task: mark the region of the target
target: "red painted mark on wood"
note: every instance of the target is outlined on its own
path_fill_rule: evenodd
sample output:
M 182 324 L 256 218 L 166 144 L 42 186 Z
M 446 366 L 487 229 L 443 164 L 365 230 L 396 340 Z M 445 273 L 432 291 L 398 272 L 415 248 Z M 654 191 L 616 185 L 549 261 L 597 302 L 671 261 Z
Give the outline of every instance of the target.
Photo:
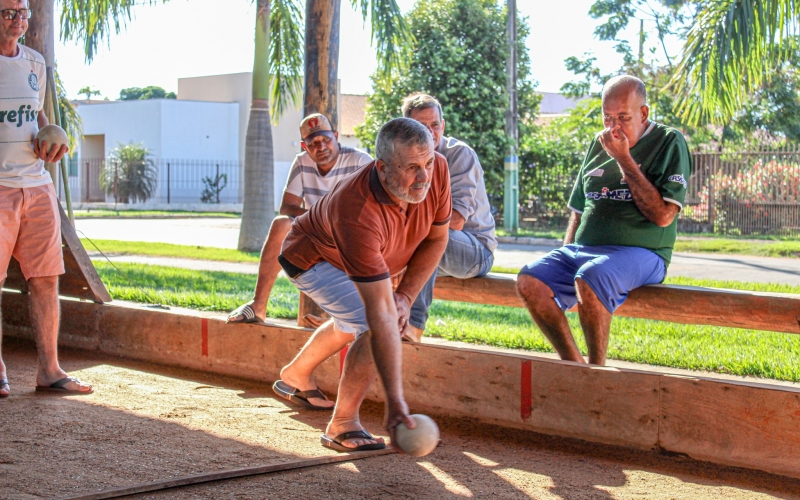
M 208 319 L 203 317 L 201 321 L 202 343 L 202 356 L 208 357 Z
M 349 346 L 347 344 L 340 352 L 340 377 L 341 377 L 344 367 L 345 363 L 345 359 L 348 351 Z
M 521 365 L 521 386 L 520 413 L 522 420 L 527 420 L 531 417 L 532 411 L 532 362 L 529 360 L 524 360 Z

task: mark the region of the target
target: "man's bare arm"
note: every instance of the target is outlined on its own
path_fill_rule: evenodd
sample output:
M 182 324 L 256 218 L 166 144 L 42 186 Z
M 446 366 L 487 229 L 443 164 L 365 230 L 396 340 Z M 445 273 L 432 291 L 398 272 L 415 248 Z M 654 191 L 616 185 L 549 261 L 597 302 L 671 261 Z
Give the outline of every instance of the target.
M 658 190 L 646 177 L 630 154 L 629 143 L 627 137 L 616 129 L 607 129 L 602 132 L 599 137 L 601 144 L 608 154 L 617 161 L 622 171 L 636 206 L 650 221 L 660 227 L 670 226 L 680 209 L 676 204 L 665 201 Z
M 279 213 L 286 216 L 297 217 L 308 211 L 303 207 L 304 199 L 288 192 L 284 192 Z
M 394 296 L 390 279 L 373 282 L 354 282 L 366 309 L 367 322 L 370 330 L 370 340 L 374 362 L 386 392 L 387 406 L 386 427 L 389 432 L 393 443 L 395 442 L 395 427 L 400 423 L 405 423 L 410 427 L 415 426 L 410 418 L 408 408 L 403 396 L 402 377 L 402 354 Z
M 577 230 L 580 224 L 581 220 L 581 214 L 576 212 L 572 211 L 568 224 L 563 244 L 568 245 L 574 243 Z
M 401 317 L 405 314 L 407 319 L 412 304 L 419 292 L 431 276 L 439 263 L 448 243 L 449 229 L 447 225 L 432 226 L 426 238 L 421 242 L 410 260 L 405 273 L 396 291 L 398 295 L 404 296 L 408 301 L 407 307 L 397 306 L 402 310 L 398 311 Z

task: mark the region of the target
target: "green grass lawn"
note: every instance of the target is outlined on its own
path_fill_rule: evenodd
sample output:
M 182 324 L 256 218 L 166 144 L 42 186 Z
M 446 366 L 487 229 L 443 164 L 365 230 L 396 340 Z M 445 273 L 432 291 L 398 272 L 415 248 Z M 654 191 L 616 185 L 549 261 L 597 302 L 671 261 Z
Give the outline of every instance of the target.
M 172 211 L 146 210 L 114 210 L 101 209 L 97 210 L 75 210 L 73 213 L 75 219 L 94 218 L 186 218 L 201 217 L 206 218 L 210 217 L 221 218 L 240 218 L 241 214 L 237 213 L 208 211 L 206 212 L 198 212 L 178 210 Z
M 164 243 L 134 242 L 114 240 L 92 240 L 94 245 L 84 238 L 80 240 L 87 251 L 96 251 L 95 246 L 105 254 L 126 255 L 137 255 L 169 257 L 230 262 L 259 262 L 259 252 L 243 252 L 238 250 L 209 247 L 168 244 Z
M 107 254 L 126 255 L 141 255 L 235 262 L 258 262 L 259 254 L 255 252 L 243 252 L 236 250 L 210 247 L 179 245 L 160 243 L 134 242 L 114 240 L 92 240 L 102 252 Z M 800 242 L 783 241 L 761 242 L 715 239 L 705 240 L 678 240 L 675 247 L 675 252 L 712 253 L 795 258 L 800 257 Z M 492 272 L 516 273 L 519 269 L 495 266 Z M 89 251 L 94 251 L 95 247 L 86 239 L 82 237 L 83 246 Z
M 800 381 L 800 336 L 720 327 L 683 325 L 640 319 L 615 317 L 612 324 L 609 358 L 647 364 L 795 381 Z M 202 272 L 167 267 L 132 264 L 116 264 L 139 288 L 116 272 L 109 263 L 96 262 L 97 269 L 115 299 L 228 312 L 251 298 L 255 282 L 255 276 L 223 272 Z M 551 347 L 523 309 L 440 301 L 433 301 L 427 331 L 429 335 L 450 340 L 543 352 L 553 352 Z M 270 316 L 295 319 L 297 312 L 297 292 L 287 279 L 279 278 L 269 303 Z M 800 294 L 800 286 L 671 278 L 668 282 L 677 284 Z M 582 351 L 586 352 L 577 315 L 569 313 L 569 320 Z

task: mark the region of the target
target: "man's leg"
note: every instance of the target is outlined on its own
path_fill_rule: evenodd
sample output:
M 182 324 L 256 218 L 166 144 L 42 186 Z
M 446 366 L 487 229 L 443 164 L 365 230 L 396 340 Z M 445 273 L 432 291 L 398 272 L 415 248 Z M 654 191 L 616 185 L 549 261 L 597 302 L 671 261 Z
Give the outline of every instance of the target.
M 0 376 L 0 380 L 7 380 L 7 372 L 6 367 L 2 358 L 2 322 L 0 319 Z M 0 384 L 0 397 L 5 397 L 9 396 L 10 392 L 10 386 L 7 384 Z M 0 290 L 4 282 L 4 280 L 0 282 Z M 2 318 L 1 313 L 2 309 L 0 304 L 0 318 Z M 0 295 L 0 301 L 1 303 L 1 293 Z
M 519 274 L 517 284 L 518 292 L 526 306 L 533 320 L 554 347 L 561 359 L 584 363 L 586 363 L 576 344 L 565 314 L 554 299 L 554 293 L 549 286 L 538 279 L 528 275 Z
M 279 216 L 274 218 L 260 255 L 259 271 L 253 300 L 249 303 L 257 318 L 263 321 L 267 317 L 268 301 L 277 276 L 281 269 L 277 259 L 284 239 L 292 226 L 292 219 L 287 216 Z M 241 313 L 237 314 L 231 313 L 227 320 L 234 322 L 238 322 L 245 319 Z
M 367 331 L 358 336 L 348 351 L 339 387 L 336 404 L 332 418 L 327 427 L 325 434 L 332 439 L 346 432 L 362 430 L 359 415 L 360 407 L 367 393 L 377 374 L 373 359 L 370 342 L 371 332 Z M 344 440 L 341 444 L 346 447 L 351 448 L 373 443 L 384 442 L 383 438 L 369 439 L 358 438 Z
M 420 341 L 425 329 L 428 316 L 428 311 L 433 299 L 433 289 L 437 273 L 444 276 L 450 276 L 462 279 L 483 276 L 491 270 L 494 258 L 492 253 L 474 235 L 461 231 L 450 229 L 448 243 L 437 270 L 419 293 L 411 309 L 409 320 L 409 328 L 416 341 Z
M 46 277 L 33 277 L 28 280 L 31 317 L 35 335 L 38 355 L 38 368 L 36 382 L 38 386 L 48 386 L 68 376 L 61 368 L 58 361 L 57 347 L 60 313 L 58 291 L 58 276 L 48 276 Z M 68 391 L 91 392 L 93 386 L 80 382 L 71 381 L 62 387 Z
M 578 309 L 581 324 L 587 344 L 590 364 L 604 365 L 606 360 L 612 314 L 608 311 L 588 284 L 579 277 L 575 282 L 578 298 Z
M 313 378 L 313 372 L 317 366 L 334 354 L 338 352 L 354 339 L 353 334 L 345 333 L 335 328 L 333 320 L 329 320 L 319 327 L 294 359 L 281 370 L 281 380 L 300 391 L 312 390 L 318 388 Z M 333 407 L 334 402 L 317 398 L 309 398 L 308 402 L 316 406 Z

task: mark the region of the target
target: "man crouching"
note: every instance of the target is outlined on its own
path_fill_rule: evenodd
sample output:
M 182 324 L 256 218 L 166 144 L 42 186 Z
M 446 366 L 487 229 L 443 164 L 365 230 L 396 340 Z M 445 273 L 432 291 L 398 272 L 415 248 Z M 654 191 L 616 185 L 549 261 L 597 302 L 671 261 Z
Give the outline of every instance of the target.
M 340 451 L 381 449 L 386 445 L 363 429 L 359 419 L 359 409 L 377 371 L 382 380 L 387 402 L 387 429 L 393 439 L 395 427 L 401 423 L 415 427 L 403 397 L 401 370 L 401 336 L 407 328 L 410 306 L 440 260 L 447 244 L 452 205 L 447 161 L 434 151 L 432 136 L 426 128 L 414 119 L 398 118 L 385 124 L 378 134 L 375 150 L 377 159 L 340 183 L 294 222 L 284 242 L 279 260 L 291 282 L 310 297 L 333 318 L 336 328 L 320 327 L 292 362 L 281 371 L 282 379 L 273 385 L 276 393 L 307 408 L 316 401 L 316 408 L 325 408 L 323 397 L 312 378 L 312 371 L 321 363 L 353 340 L 346 357 L 333 416 L 322 438 L 322 445 Z M 393 292 L 393 282 L 400 281 Z

